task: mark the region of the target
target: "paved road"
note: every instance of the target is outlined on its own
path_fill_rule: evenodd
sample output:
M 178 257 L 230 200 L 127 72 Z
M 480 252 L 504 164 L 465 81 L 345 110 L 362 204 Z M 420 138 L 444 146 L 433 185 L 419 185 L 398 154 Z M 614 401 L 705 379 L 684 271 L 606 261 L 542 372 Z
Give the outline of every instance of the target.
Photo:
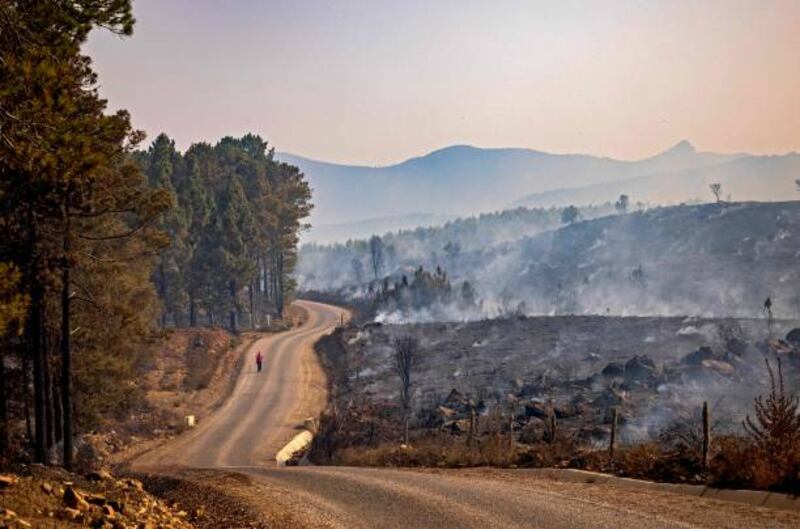
M 309 312 L 309 320 L 299 328 L 258 341 L 249 355 L 260 349 L 266 356 L 265 371 L 258 375 L 250 361 L 240 375 L 229 402 L 196 429 L 136 461 L 138 467 L 178 466 L 232 470 L 251 476 L 254 489 L 241 497 L 261 507 L 278 502 L 292 513 L 293 523 L 306 527 L 362 528 L 521 528 L 562 529 L 583 528 L 633 529 L 700 528 L 800 528 L 800 515 L 655 491 L 634 491 L 607 485 L 560 482 L 544 479 L 524 470 L 474 470 L 454 471 L 321 467 L 276 468 L 273 458 L 279 449 L 294 436 L 303 418 L 317 413 L 325 405 L 324 376 L 311 349 L 314 342 L 339 322 L 341 309 L 317 303 L 297 302 Z

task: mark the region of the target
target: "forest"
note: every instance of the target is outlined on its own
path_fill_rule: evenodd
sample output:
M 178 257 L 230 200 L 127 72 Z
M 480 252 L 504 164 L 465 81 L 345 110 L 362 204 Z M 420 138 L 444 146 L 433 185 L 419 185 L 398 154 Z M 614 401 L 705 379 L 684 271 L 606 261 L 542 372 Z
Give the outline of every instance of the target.
M 197 326 L 201 313 L 209 326 L 225 324 L 232 330 L 237 330 L 245 313 L 248 327 L 257 327 L 269 313 L 281 317 L 294 284 L 291 274 L 297 260 L 296 250 L 299 232 L 304 226 L 300 221 L 310 213 L 310 188 L 297 168 L 274 160 L 272 151 L 260 137 L 250 134 L 237 138 L 226 137 L 213 146 L 205 143 L 193 144 L 183 155 L 175 149 L 174 141 L 161 133 L 147 151 L 139 151 L 134 154 L 152 187 L 167 190 L 175 199 L 175 205 L 160 219 L 160 228 L 170 235 L 171 245 L 157 257 L 155 283 L 162 304 L 161 325 Z
M 59 463 L 73 467 L 76 434 L 97 427 L 103 419 L 123 413 L 138 397 L 136 380 L 153 347 L 162 337 L 159 326 L 225 325 L 235 332 L 247 313 L 246 325 L 256 327 L 268 313 L 280 317 L 294 286 L 290 276 L 295 263 L 298 237 L 310 208 L 310 188 L 297 168 L 274 161 L 266 142 L 254 135 L 192 145 L 184 154 L 177 151 L 174 142 L 162 133 L 148 147 L 127 111 L 110 112 L 98 92 L 98 77 L 82 48 L 90 32 L 96 28 L 123 36 L 132 35 L 134 21 L 129 0 L 81 0 L 70 2 L 0 2 L 0 205 L 0 457 Z

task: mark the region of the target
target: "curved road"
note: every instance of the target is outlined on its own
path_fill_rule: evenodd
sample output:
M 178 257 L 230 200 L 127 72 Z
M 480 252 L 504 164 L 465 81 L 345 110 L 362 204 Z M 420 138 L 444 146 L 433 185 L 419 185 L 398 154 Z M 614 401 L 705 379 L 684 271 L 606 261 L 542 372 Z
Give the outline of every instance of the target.
M 293 523 L 303 527 L 367 528 L 533 528 L 550 529 L 595 528 L 621 529 L 714 528 L 800 528 L 800 514 L 654 491 L 638 491 L 606 484 L 568 483 L 543 478 L 523 470 L 467 470 L 459 471 L 332 467 L 275 467 L 274 455 L 296 434 L 304 418 L 318 413 L 325 405 L 324 375 L 313 351 L 313 343 L 338 324 L 343 310 L 327 305 L 300 300 L 310 317 L 300 328 L 259 340 L 247 354 L 252 357 L 257 349 L 265 353 L 265 372 L 256 374 L 251 357 L 240 374 L 233 393 L 225 405 L 195 429 L 135 461 L 136 468 L 173 467 L 232 469 L 250 476 L 256 491 L 249 496 L 252 504 L 279 503 L 291 511 Z
M 318 363 L 312 345 L 323 335 L 331 332 L 340 321 L 344 310 L 333 306 L 306 301 L 300 301 L 295 303 L 307 310 L 308 320 L 298 328 L 263 338 L 252 345 L 233 391 L 224 405 L 196 428 L 162 447 L 146 454 L 136 460 L 136 466 L 147 467 L 178 465 L 197 468 L 242 467 L 274 464 L 274 456 L 302 427 L 304 418 L 318 415 L 325 405 L 326 394 L 324 373 Z M 261 373 L 256 373 L 254 357 L 257 351 L 264 353 L 264 366 Z

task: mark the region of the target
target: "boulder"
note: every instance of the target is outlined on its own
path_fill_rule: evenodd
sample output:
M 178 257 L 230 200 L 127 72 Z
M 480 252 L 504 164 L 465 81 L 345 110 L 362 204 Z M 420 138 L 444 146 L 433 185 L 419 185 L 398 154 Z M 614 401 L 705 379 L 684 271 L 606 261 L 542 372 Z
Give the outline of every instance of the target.
M 92 481 L 98 482 L 113 479 L 112 475 L 106 470 L 101 469 L 96 471 L 90 472 L 86 474 L 86 478 Z
M 786 334 L 785 341 L 795 347 L 800 347 L 800 328 L 794 328 Z
M 577 406 L 571 405 L 565 405 L 567 406 L 556 407 L 554 410 L 557 419 L 565 419 L 577 416 L 581 414 L 581 408 Z
M 706 360 L 715 360 L 719 358 L 709 346 L 701 346 L 699 349 L 686 355 L 682 360 L 682 363 L 686 365 L 701 365 Z
M 726 362 L 718 360 L 709 359 L 702 362 L 702 366 L 707 369 L 710 369 L 722 375 L 726 376 L 730 376 L 734 375 L 735 371 L 734 367 L 730 364 Z
M 446 406 L 438 406 L 437 410 L 437 414 L 441 417 L 444 418 L 449 418 L 453 417 L 456 413 L 457 412 L 453 409 Z
M 89 504 L 80 492 L 76 490 L 69 484 L 65 489 L 63 499 L 66 506 L 72 509 L 83 511 L 87 510 L 89 508 Z
M 546 419 L 549 414 L 547 409 L 544 404 L 539 402 L 533 401 L 525 404 L 525 417 L 533 417 L 541 419 Z
M 601 372 L 602 375 L 609 377 L 622 377 L 625 373 L 625 368 L 621 363 L 617 362 L 611 362 L 607 364 Z
M 651 359 L 645 355 L 637 355 L 626 361 L 624 375 L 626 379 L 638 381 L 646 380 L 652 378 L 656 371 L 656 366 L 652 359 Z
M 602 407 L 619 406 L 627 399 L 627 393 L 614 387 L 607 387 L 593 402 L 594 406 Z

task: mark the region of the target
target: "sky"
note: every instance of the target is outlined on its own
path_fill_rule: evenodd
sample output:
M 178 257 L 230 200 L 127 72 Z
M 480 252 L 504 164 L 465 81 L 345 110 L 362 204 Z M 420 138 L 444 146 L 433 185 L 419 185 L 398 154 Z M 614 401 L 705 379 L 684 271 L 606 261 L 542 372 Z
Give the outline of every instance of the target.
M 197 140 L 213 142 L 223 136 L 257 132 L 278 150 L 332 162 L 380 165 L 393 163 L 456 143 L 488 147 L 526 147 L 544 151 L 592 154 L 632 160 L 655 154 L 686 138 L 700 150 L 719 152 L 783 153 L 800 149 L 800 0 L 609 1 L 453 0 L 133 0 L 137 21 L 133 37 L 122 38 L 97 29 L 85 47 L 100 76 L 100 90 L 112 109 L 125 108 L 132 113 L 134 125 L 152 138 L 163 130 L 183 149 Z

